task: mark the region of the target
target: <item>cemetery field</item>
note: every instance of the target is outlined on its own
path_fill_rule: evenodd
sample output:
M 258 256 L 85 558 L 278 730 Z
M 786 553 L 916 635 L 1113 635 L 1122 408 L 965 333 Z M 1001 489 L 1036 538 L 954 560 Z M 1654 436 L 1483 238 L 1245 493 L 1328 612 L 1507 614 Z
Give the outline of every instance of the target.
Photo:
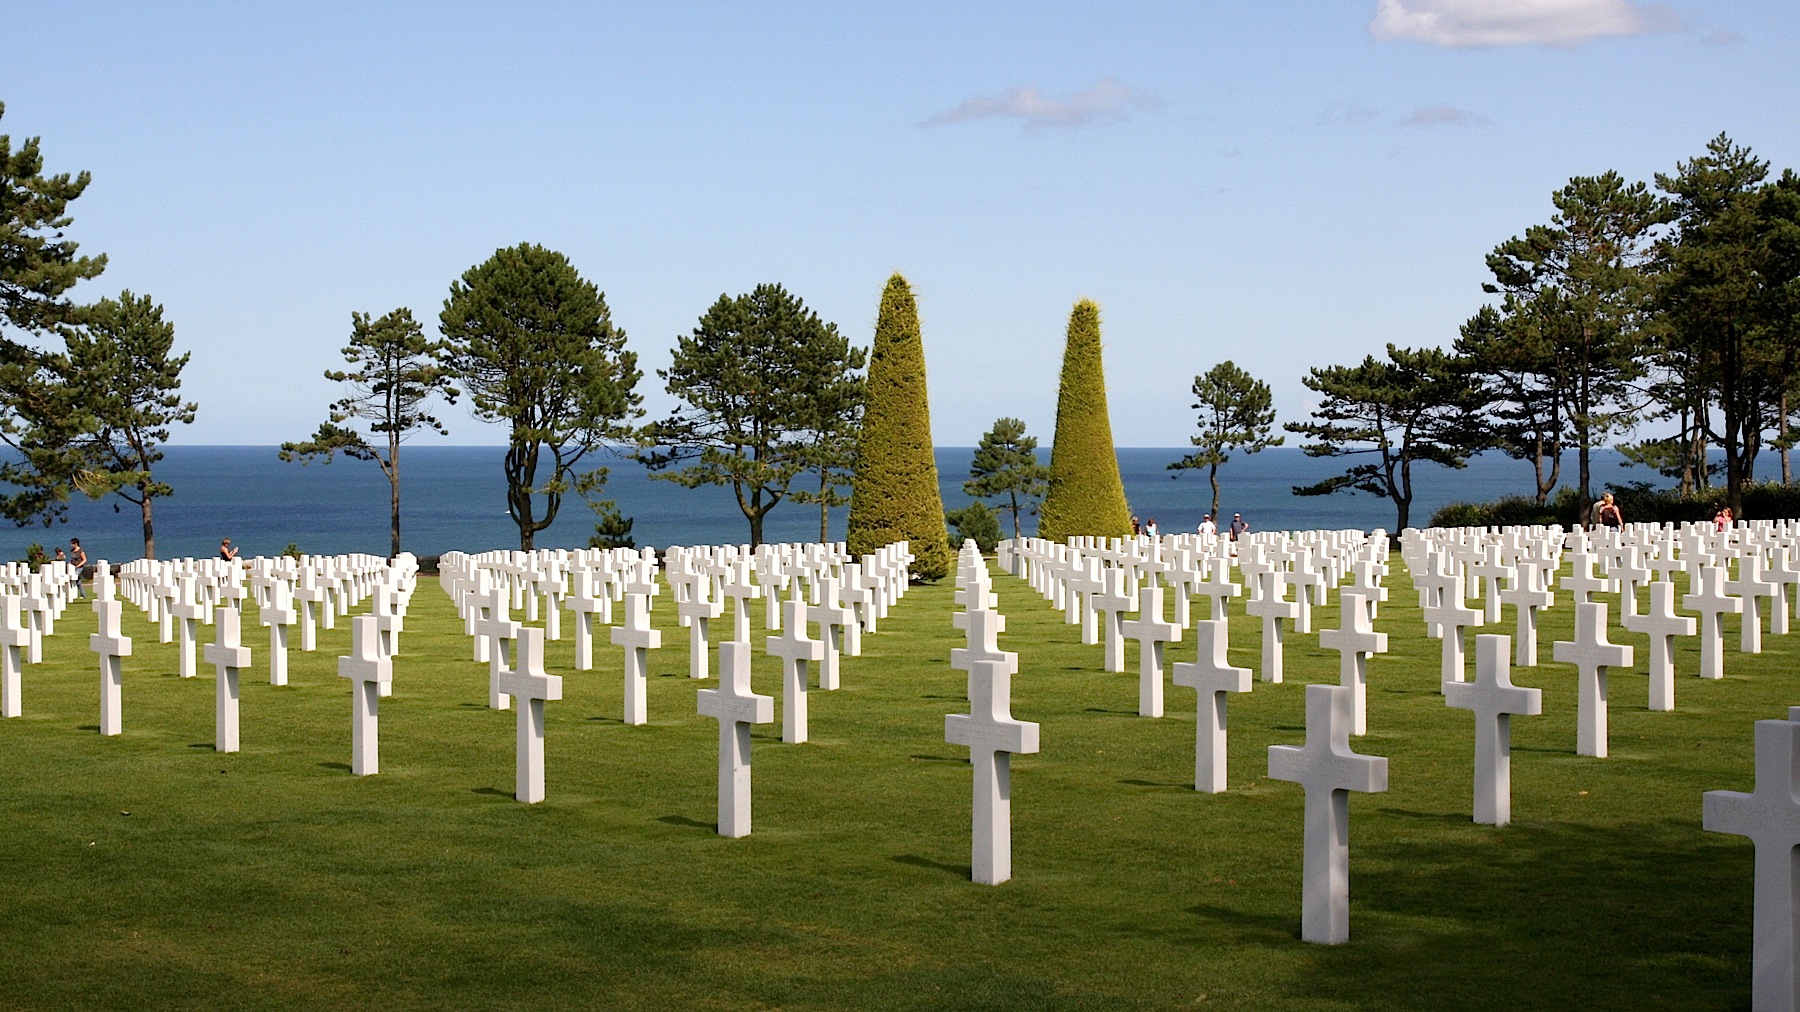
M 598 636 L 595 671 L 574 672 L 571 630 L 544 651 L 565 697 L 546 704 L 548 799 L 532 806 L 513 800 L 515 713 L 487 708 L 487 674 L 436 581 L 420 579 L 394 665 L 394 695 L 380 702 L 380 775 L 351 776 L 351 683 L 336 677 L 336 657 L 349 652 L 349 622 L 321 633 L 318 653 L 290 652 L 290 686 L 267 685 L 267 633 L 245 614 L 241 753 L 214 753 L 214 671 L 180 680 L 174 649 L 129 605 L 122 737 L 98 736 L 94 614 L 77 600 L 24 676 L 24 716 L 0 723 L 0 1007 L 305 1007 L 1088 1008 L 1395 1009 L 1744 1008 L 1749 1004 L 1753 849 L 1747 839 L 1701 831 L 1702 792 L 1753 789 L 1753 724 L 1800 702 L 1795 636 L 1765 637 L 1761 656 L 1737 653 L 1736 617 L 1727 617 L 1725 680 L 1696 679 L 1697 640 L 1678 639 L 1676 711 L 1647 711 L 1646 640 L 1613 627 L 1611 639 L 1637 647 L 1635 671 L 1612 673 L 1610 759 L 1576 757 L 1575 668 L 1548 660 L 1574 624 L 1567 595 L 1541 617 L 1539 667 L 1513 669 L 1515 683 L 1544 689 L 1544 716 L 1513 718 L 1512 826 L 1472 824 L 1473 717 L 1439 695 L 1439 641 L 1426 638 L 1416 596 L 1396 556 L 1376 628 L 1390 634 L 1390 653 L 1371 659 L 1367 734 L 1352 747 L 1388 759 L 1390 791 L 1350 797 L 1351 942 L 1334 948 L 1299 942 L 1303 790 L 1267 778 L 1267 746 L 1304 742 L 1304 683 L 1337 681 L 1338 654 L 1319 648 L 1317 630 L 1338 627 L 1337 602 L 1314 611 L 1312 634 L 1288 632 L 1284 682 L 1229 696 L 1229 792 L 1194 792 L 1195 693 L 1168 685 L 1165 718 L 1139 717 L 1136 645 L 1122 675 L 1102 671 L 1102 653 L 1020 580 L 996 575 L 1005 649 L 1019 652 L 1012 714 L 1041 724 L 1042 752 L 1013 759 L 1013 880 L 995 888 L 970 883 L 968 750 L 944 743 L 944 714 L 967 711 L 950 583 L 914 588 L 842 666 L 842 689 L 810 694 L 810 742 L 782 744 L 780 666 L 757 647 L 755 689 L 776 697 L 776 722 L 754 729 L 754 833 L 736 841 L 715 835 L 718 722 L 698 716 L 687 650 L 666 586 L 653 611 L 665 645 L 650 654 L 649 725 L 623 725 L 620 649 Z M 1235 600 L 1231 660 L 1258 670 L 1261 629 Z M 1193 659 L 1192 638 L 1169 648 L 1170 661 Z

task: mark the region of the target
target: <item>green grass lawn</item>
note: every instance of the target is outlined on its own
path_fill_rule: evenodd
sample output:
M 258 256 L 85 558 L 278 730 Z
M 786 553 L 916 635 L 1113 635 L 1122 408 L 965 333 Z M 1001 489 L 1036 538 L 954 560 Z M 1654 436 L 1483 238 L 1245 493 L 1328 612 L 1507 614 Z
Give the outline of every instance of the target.
M 174 652 L 129 605 L 123 736 L 99 737 L 92 611 L 78 601 L 24 678 L 25 717 L 0 722 L 0 1007 L 194 1006 L 872 1008 L 1747 1008 L 1753 851 L 1747 840 L 1700 830 L 1703 791 L 1753 788 L 1753 724 L 1796 704 L 1794 637 L 1767 637 L 1760 657 L 1728 652 L 1723 682 L 1696 680 L 1696 642 L 1680 644 L 1676 712 L 1648 713 L 1643 674 L 1613 673 L 1610 759 L 1576 757 L 1574 668 L 1547 661 L 1573 624 L 1566 596 L 1542 621 L 1542 667 L 1514 669 L 1515 682 L 1544 689 L 1544 716 L 1513 719 L 1513 825 L 1499 829 L 1470 822 L 1474 719 L 1438 694 L 1438 657 L 1398 558 L 1378 623 L 1392 650 L 1371 662 L 1369 729 L 1356 750 L 1389 758 L 1389 792 L 1351 797 L 1351 942 L 1328 948 L 1299 942 L 1302 789 L 1266 779 L 1266 746 L 1304 741 L 1304 683 L 1336 681 L 1338 655 L 1290 632 L 1284 682 L 1230 698 L 1230 792 L 1211 796 L 1192 791 L 1195 694 L 1169 686 L 1166 718 L 1138 718 L 1135 648 L 1126 675 L 1102 672 L 1101 653 L 1019 580 L 997 576 L 1007 648 L 1020 652 L 1012 712 L 1041 724 L 1042 753 L 1013 760 L 1013 881 L 995 888 L 968 882 L 971 777 L 964 750 L 943 742 L 943 714 L 966 710 L 949 583 L 914 589 L 844 665 L 842 690 L 811 693 L 811 742 L 779 742 L 780 669 L 757 651 L 756 689 L 777 696 L 777 722 L 754 733 L 754 835 L 737 841 L 715 835 L 717 722 L 697 716 L 686 643 L 666 593 L 654 612 L 666 646 L 652 653 L 648 726 L 622 725 L 619 648 L 596 644 L 596 671 L 575 673 L 571 635 L 546 647 L 565 699 L 547 704 L 547 801 L 530 807 L 513 801 L 514 713 L 487 709 L 487 676 L 436 582 L 421 581 L 395 663 L 395 696 L 380 702 L 380 775 L 350 775 L 351 687 L 334 673 L 350 627 L 321 633 L 319 652 L 290 654 L 291 686 L 266 685 L 266 631 L 244 620 L 255 666 L 244 674 L 241 754 L 213 752 L 213 673 L 178 679 Z M 1239 614 L 1232 621 L 1234 663 L 1258 667 L 1259 627 Z M 1314 630 L 1338 625 L 1335 601 L 1314 614 Z

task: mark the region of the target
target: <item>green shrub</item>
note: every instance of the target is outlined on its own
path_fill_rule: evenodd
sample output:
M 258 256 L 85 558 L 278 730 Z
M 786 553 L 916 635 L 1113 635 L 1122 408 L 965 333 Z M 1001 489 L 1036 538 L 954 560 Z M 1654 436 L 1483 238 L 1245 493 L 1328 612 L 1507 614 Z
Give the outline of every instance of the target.
M 884 289 L 867 373 L 865 410 L 859 440 L 848 523 L 847 546 L 852 556 L 862 556 L 897 541 L 908 541 L 914 558 L 910 571 L 915 580 L 936 580 L 948 575 L 954 557 L 948 543 L 932 441 L 922 340 L 915 299 L 906 279 L 895 272 Z
M 1074 305 L 1068 326 L 1059 390 L 1056 423 L 1047 492 L 1040 508 L 1039 536 L 1060 542 L 1070 536 L 1128 537 L 1131 533 L 1131 512 L 1126 500 L 1112 436 L 1105 385 L 1098 305 L 1085 298 Z
M 960 547 L 965 539 L 974 539 L 982 554 L 990 554 L 994 552 L 1002 535 L 998 512 L 983 502 L 973 502 L 960 510 L 946 513 L 947 530 L 952 547 Z

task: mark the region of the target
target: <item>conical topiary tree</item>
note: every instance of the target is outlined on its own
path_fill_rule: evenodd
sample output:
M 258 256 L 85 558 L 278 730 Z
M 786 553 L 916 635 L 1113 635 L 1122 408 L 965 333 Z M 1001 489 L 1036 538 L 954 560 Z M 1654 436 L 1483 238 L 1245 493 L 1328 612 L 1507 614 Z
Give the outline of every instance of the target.
M 915 299 L 906 280 L 896 272 L 884 288 L 867 374 L 865 402 L 848 523 L 848 551 L 856 557 L 897 541 L 908 540 L 914 559 L 910 572 L 916 579 L 940 579 L 949 573 L 953 556 L 949 546 L 932 444 L 924 355 Z
M 1048 489 L 1040 510 L 1039 537 L 1060 541 L 1072 536 L 1127 537 L 1130 533 L 1130 511 L 1126 501 L 1111 432 L 1104 379 L 1098 305 L 1084 298 L 1074 306 L 1068 327 L 1061 377 Z

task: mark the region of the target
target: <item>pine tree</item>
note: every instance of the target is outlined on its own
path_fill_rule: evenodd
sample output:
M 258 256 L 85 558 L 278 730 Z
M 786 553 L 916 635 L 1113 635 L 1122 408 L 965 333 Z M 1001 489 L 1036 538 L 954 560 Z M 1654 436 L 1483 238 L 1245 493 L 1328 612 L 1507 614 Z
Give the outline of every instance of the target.
M 169 441 L 171 423 L 192 424 L 198 407 L 179 398 L 180 374 L 191 355 L 171 356 L 175 326 L 163 319 L 163 307 L 125 290 L 117 300 L 106 298 L 83 310 L 83 326 L 63 328 L 67 351 L 64 386 L 78 394 L 88 430 L 71 439 L 67 457 L 76 487 L 95 500 L 111 492 L 140 507 L 145 558 L 154 558 L 153 499 L 172 495 L 174 489 L 153 477 L 154 464 L 163 458 L 161 447 Z
M 1218 468 L 1229 461 L 1229 450 L 1238 449 L 1247 454 L 1255 454 L 1266 448 L 1283 444 L 1284 438 L 1271 432 L 1275 417 L 1270 387 L 1227 360 L 1193 379 L 1192 391 L 1196 400 L 1192 407 L 1199 412 L 1199 433 L 1189 439 L 1198 450 L 1167 467 L 1172 470 L 1207 468 L 1212 492 L 1210 515 L 1216 519 L 1219 515 L 1220 490 Z
M 1020 513 L 1028 507 L 1029 501 L 1043 497 L 1049 471 L 1036 459 L 1037 439 L 1025 434 L 1026 424 L 1018 419 L 1003 416 L 982 438 L 971 461 L 970 478 L 963 486 L 966 493 L 981 499 L 1005 497 L 1004 506 L 1011 514 L 1014 538 L 1020 537 Z
M 504 462 L 508 512 L 520 530 L 521 550 L 533 550 L 535 534 L 551 526 L 568 491 L 591 502 L 605 481 L 605 469 L 581 470 L 582 458 L 632 434 L 627 423 L 641 414 L 635 353 L 625 350 L 625 332 L 613 325 L 604 295 L 559 252 L 525 243 L 501 250 L 454 281 L 440 317 L 451 373 L 470 397 L 476 419 L 507 425 L 509 440 Z
M 849 515 L 848 550 L 854 557 L 869 553 L 895 541 L 909 541 L 914 560 L 910 570 L 916 579 L 940 579 L 949 573 L 953 557 L 948 540 L 932 443 L 923 348 L 914 295 L 905 279 L 896 272 L 884 288 L 869 365 L 866 400 Z
M 352 312 L 352 337 L 342 353 L 355 371 L 326 370 L 326 379 L 349 384 L 352 392 L 331 405 L 329 418 L 308 441 L 282 443 L 280 459 L 290 461 L 323 457 L 327 464 L 338 451 L 353 459 L 376 462 L 390 482 L 391 557 L 401 553 L 401 445 L 414 429 L 429 428 L 445 435 L 448 431 L 440 420 L 425 410 L 432 395 L 440 394 L 453 403 L 457 394 L 443 360 L 445 348 L 442 342 L 427 340 L 408 308 L 401 307 L 372 322 L 366 313 Z M 368 434 L 339 424 L 355 420 L 367 423 Z
M 1106 396 L 1100 335 L 1099 307 L 1093 301 L 1084 299 L 1075 304 L 1068 327 L 1059 394 L 1048 490 L 1040 511 L 1039 537 L 1060 541 L 1071 536 L 1127 537 L 1130 533 L 1130 511 L 1126 501 L 1111 432 Z

